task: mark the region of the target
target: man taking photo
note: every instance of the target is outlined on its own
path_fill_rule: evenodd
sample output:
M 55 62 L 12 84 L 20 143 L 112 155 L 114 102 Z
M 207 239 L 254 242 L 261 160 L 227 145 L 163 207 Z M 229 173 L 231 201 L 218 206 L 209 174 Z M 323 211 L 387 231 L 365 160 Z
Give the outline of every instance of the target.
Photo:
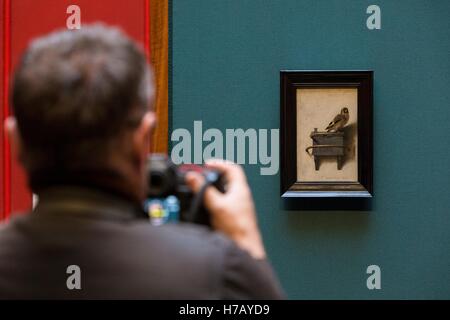
M 60 31 L 35 40 L 25 52 L 15 72 L 11 96 L 14 116 L 7 119 L 5 125 L 14 151 L 26 170 L 31 188 L 39 197 L 39 203 L 31 214 L 18 216 L 0 228 L 0 299 L 32 298 L 47 299 L 273 299 L 285 297 L 267 259 L 257 222 L 254 204 L 241 166 L 222 161 L 212 161 L 206 165 L 222 173 L 226 182 L 226 193 L 209 186 L 204 193 L 204 204 L 210 213 L 213 230 L 188 223 L 169 224 L 157 227 L 151 225 L 142 213 L 142 204 L 147 193 L 146 163 L 151 134 L 156 120 L 152 107 L 154 95 L 153 76 L 142 50 L 119 30 L 94 24 L 75 31 Z M 202 188 L 204 182 L 200 174 L 190 173 L 186 181 L 195 193 Z M 74 288 L 67 285 L 70 267 L 80 271 L 79 286 Z

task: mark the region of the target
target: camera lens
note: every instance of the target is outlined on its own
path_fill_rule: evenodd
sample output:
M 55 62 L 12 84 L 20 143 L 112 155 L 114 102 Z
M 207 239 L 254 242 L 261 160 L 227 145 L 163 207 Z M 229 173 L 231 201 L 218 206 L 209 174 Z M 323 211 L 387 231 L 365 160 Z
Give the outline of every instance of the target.
M 152 171 L 150 177 L 150 183 L 152 190 L 153 193 L 160 194 L 164 193 L 166 188 L 165 178 L 163 173 L 159 171 Z
M 175 168 L 167 157 L 156 154 L 152 154 L 148 159 L 148 182 L 149 186 L 148 195 L 150 197 L 165 197 L 169 195 L 174 194 L 176 190 L 175 186 L 176 186 Z

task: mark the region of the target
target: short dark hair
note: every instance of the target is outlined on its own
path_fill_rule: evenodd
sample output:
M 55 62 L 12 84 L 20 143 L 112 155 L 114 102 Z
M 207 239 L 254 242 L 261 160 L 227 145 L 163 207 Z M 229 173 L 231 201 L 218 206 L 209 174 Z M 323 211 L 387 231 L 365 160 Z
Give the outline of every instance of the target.
M 25 52 L 15 72 L 11 97 L 11 102 L 26 156 L 21 160 L 30 173 L 44 167 L 55 166 L 69 169 L 73 167 L 87 165 L 102 157 L 107 157 L 107 147 L 110 142 L 116 140 L 126 128 L 138 125 L 153 100 L 154 89 L 150 70 L 143 49 L 118 29 L 96 24 L 71 31 L 57 31 L 33 41 Z

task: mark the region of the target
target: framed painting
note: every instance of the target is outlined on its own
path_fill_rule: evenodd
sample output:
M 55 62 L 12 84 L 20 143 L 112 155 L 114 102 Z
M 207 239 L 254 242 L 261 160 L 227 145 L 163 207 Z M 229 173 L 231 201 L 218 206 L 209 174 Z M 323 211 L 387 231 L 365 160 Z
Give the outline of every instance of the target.
M 373 135 L 372 131 L 373 121 L 373 71 L 281 71 L 280 155 L 281 167 L 281 194 L 282 198 L 299 197 L 348 197 L 369 198 L 373 196 Z

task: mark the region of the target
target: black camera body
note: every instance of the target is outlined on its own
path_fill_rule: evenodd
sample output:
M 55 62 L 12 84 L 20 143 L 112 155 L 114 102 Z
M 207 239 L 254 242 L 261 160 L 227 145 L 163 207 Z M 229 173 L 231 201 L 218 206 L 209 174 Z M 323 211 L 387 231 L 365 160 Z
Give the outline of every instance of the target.
M 195 223 L 210 226 L 210 217 L 208 212 L 204 205 L 203 197 L 206 187 L 211 185 L 217 188 L 219 191 L 224 192 L 224 182 L 220 172 L 197 165 L 187 164 L 175 165 L 166 155 L 160 154 L 150 154 L 148 158 L 147 167 L 148 172 L 147 176 L 149 189 L 148 194 L 148 198 L 163 198 L 171 196 L 175 196 L 179 201 L 180 206 L 179 221 Z M 205 183 L 201 190 L 196 194 L 193 193 L 185 181 L 186 174 L 192 171 L 200 173 L 205 179 Z

